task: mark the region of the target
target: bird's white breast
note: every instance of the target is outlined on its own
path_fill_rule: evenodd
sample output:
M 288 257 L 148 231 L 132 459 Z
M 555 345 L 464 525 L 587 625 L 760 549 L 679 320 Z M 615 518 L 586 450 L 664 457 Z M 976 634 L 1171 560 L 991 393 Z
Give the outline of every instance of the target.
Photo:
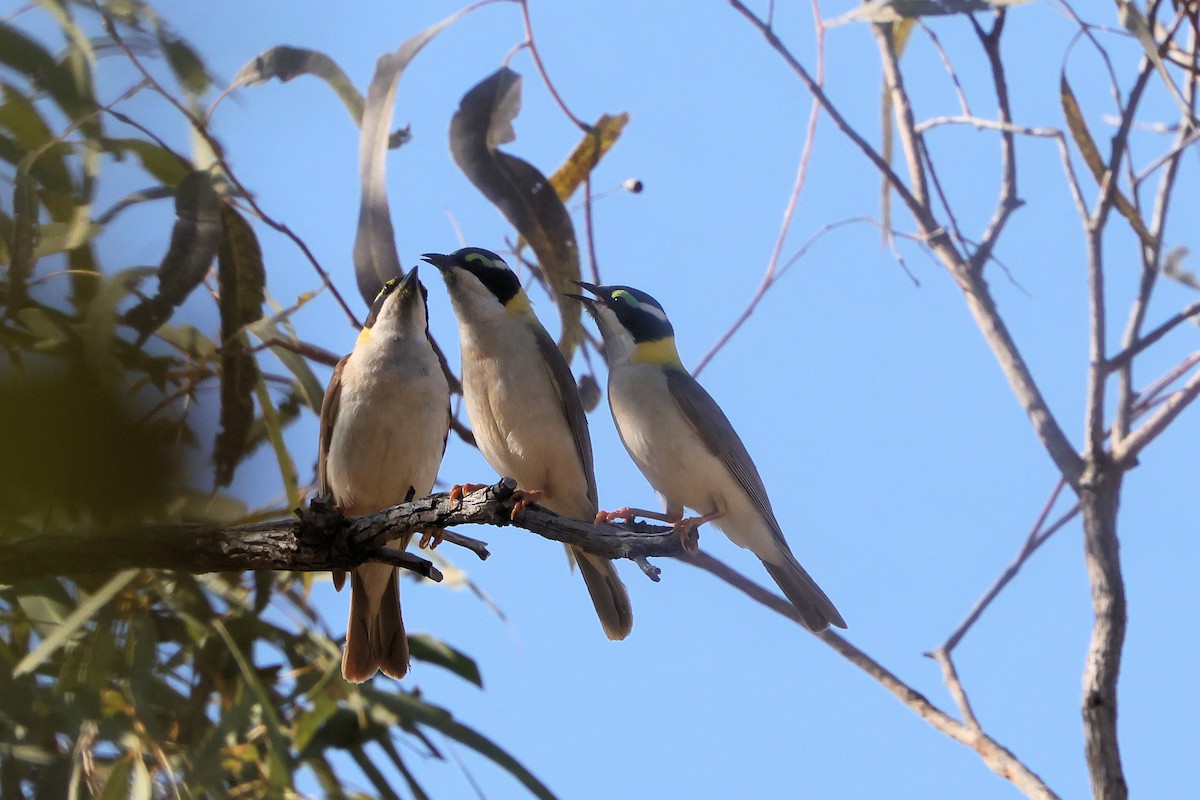
M 543 360 L 532 330 L 519 316 L 507 315 L 474 322 L 461 328 L 462 366 L 465 401 L 475 438 L 486 461 L 501 475 L 513 477 L 523 489 L 541 489 L 548 494 L 541 502 L 550 509 L 573 518 L 590 520 L 597 510 L 589 497 L 587 479 L 553 378 Z
M 725 464 L 713 454 L 683 414 L 671 394 L 662 367 L 651 364 L 626 363 L 612 368 L 609 379 L 609 398 L 613 417 L 624 445 L 649 482 L 662 497 L 668 510 L 678 514 L 688 507 L 702 515 L 718 512 L 723 516 L 714 522 L 734 542 L 773 562 L 777 559 L 778 546 L 770 529 Z
M 337 502 L 350 514 L 368 513 L 403 501 L 411 486 L 418 498 L 431 492 L 443 452 L 448 423 L 449 391 L 440 365 L 427 340 L 378 337 L 360 343 L 343 367 L 340 406 L 333 428 L 326 467 L 329 486 Z

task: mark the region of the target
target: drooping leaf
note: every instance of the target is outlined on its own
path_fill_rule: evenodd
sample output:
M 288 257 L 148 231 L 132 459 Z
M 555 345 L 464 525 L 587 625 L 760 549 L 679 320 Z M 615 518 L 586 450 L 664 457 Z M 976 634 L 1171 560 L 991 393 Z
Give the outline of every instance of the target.
M 197 170 L 190 173 L 179 185 L 176 192 L 176 221 L 174 225 L 168 250 L 159 268 L 159 294 L 134 307 L 126 316 L 126 322 L 139 331 L 141 342 L 170 317 L 173 311 L 202 280 L 217 253 L 221 240 L 221 221 L 220 200 L 208 171 Z
M 291 308 L 262 319 L 247 326 L 247 331 L 269 347 L 273 353 L 294 376 L 306 405 L 315 412 L 319 414 L 324 394 L 325 387 L 316 377 L 306 358 L 300 353 L 307 348 L 291 330 L 285 330 L 288 317 L 307 303 L 312 295 L 305 295 Z M 336 363 L 338 357 L 334 356 L 331 363 Z
M 35 40 L 9 24 L 0 21 L 0 63 L 26 76 L 29 81 L 47 94 L 71 120 L 84 126 L 86 131 L 94 122 L 87 119 L 94 115 L 96 107 L 90 84 L 86 79 L 79 80 L 68 65 L 61 64 Z
M 189 173 L 192 169 L 188 162 L 177 154 L 151 141 L 133 138 L 107 138 L 102 141 L 102 148 L 120 158 L 127 154 L 134 154 L 139 160 L 144 170 L 167 187 L 173 187 L 179 184 Z
M 79 325 L 79 334 L 86 363 L 92 376 L 103 380 L 115 392 L 120 385 L 124 368 L 117 355 L 117 342 L 116 329 L 118 318 L 117 307 L 151 271 L 147 268 L 131 268 L 95 278 L 95 289 L 85 308 L 84 316 Z
M 290 785 L 291 773 L 288 755 L 290 750 L 285 735 L 285 725 L 279 714 L 275 701 L 264 684 L 259 672 L 254 669 L 250 661 L 222 621 L 213 619 L 212 625 L 226 645 L 235 661 L 242 678 L 259 704 L 259 710 L 263 715 L 270 748 L 267 758 L 267 765 L 268 776 L 275 785 L 281 788 Z
M 553 186 L 536 167 L 497 148 L 515 138 L 512 122 L 520 110 L 521 77 L 509 68 L 503 67 L 465 93 L 451 122 L 450 144 L 453 157 L 466 176 L 501 212 L 531 246 L 538 258 L 540 267 L 556 297 L 562 329 L 558 345 L 568 362 L 582 337 L 581 305 L 566 297 L 580 276 L 579 253 L 573 225 L 566 208 Z
M 220 429 L 216 439 L 213 455 L 217 486 L 229 486 L 236 467 L 246 452 L 247 435 L 254 420 L 253 394 L 258 378 L 257 362 L 250 350 L 244 327 L 261 319 L 264 298 L 265 272 L 260 245 L 251 226 L 231 205 L 223 204 L 221 208 L 222 234 L 218 255 L 218 277 L 222 340 L 221 349 L 221 396 Z
M 476 661 L 464 653 L 433 637 L 425 634 L 412 634 L 407 637 L 412 658 L 441 666 L 482 689 L 482 678 Z
M 551 177 L 550 181 L 560 199 L 565 203 L 584 181 L 586 177 L 598 164 L 601 159 L 618 139 L 631 116 L 627 112 L 616 115 L 604 114 L 591 128 L 565 161 Z
M 40 642 L 38 646 L 20 661 L 12 671 L 15 678 L 34 670 L 78 633 L 81 627 L 91 619 L 99 609 L 110 601 L 138 574 L 138 570 L 132 569 L 118 573 L 74 609 L 67 618 Z
M 131 754 L 118 759 L 113 765 L 108 775 L 101 792 L 96 796 L 96 800 L 127 800 L 130 796 L 130 780 L 133 768 L 133 755 Z
M 1031 0 L 873 0 L 825 24 L 827 28 L 855 21 L 878 23 L 891 23 L 903 20 L 923 17 L 962 14 L 990 11 L 1026 3 Z
M 1102 182 L 1107 168 L 1088 128 L 1081 109 L 1064 71 L 1060 76 L 1060 98 L 1068 128 L 1083 160 L 1097 182 Z M 1121 191 L 1117 186 L 1112 189 L 1114 206 L 1128 221 L 1145 246 L 1154 247 L 1154 240 L 1136 208 Z
M 213 81 L 201 59 L 186 41 L 169 33 L 160 27 L 158 31 L 158 41 L 170 67 L 184 89 L 190 94 L 198 96 L 204 94 L 212 85 Z
M 395 51 L 379 57 L 369 89 L 362 117 L 359 154 L 361 189 L 360 213 L 353 254 L 357 284 L 361 295 L 369 307 L 385 282 L 402 274 L 387 198 L 386 164 L 390 126 L 398 83 L 404 70 L 421 49 L 441 31 L 458 19 L 465 12 L 460 12 L 433 25 L 406 41 Z
M 260 374 L 255 386 L 255 393 L 258 400 L 266 433 L 277 459 L 281 478 L 283 482 L 289 505 L 294 508 L 300 505 L 302 498 L 300 493 L 295 463 L 283 437 L 283 425 L 266 385 Z
M 6 316 L 12 316 L 25 307 L 27 300 L 27 282 L 34 269 L 39 232 L 38 213 L 40 206 L 32 177 L 27 174 L 19 173 L 14 180 L 11 261 L 8 271 L 8 290 Z
M 364 685 L 361 690 L 368 699 L 386 707 L 411 724 L 425 725 L 462 744 L 473 749 L 512 775 L 536 797 L 546 800 L 555 800 L 555 795 L 539 780 L 512 756 L 489 739 L 471 728 L 457 721 L 448 710 L 427 703 L 409 694 L 382 692 Z

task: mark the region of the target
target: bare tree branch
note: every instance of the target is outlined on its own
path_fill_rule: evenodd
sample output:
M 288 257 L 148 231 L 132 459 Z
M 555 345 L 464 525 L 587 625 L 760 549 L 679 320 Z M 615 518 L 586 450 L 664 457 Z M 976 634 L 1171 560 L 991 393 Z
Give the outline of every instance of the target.
M 1057 796 L 1036 773 L 1031 770 L 1011 752 L 979 729 L 954 719 L 932 703 L 926 697 L 837 633 L 827 630 L 815 635 L 833 650 L 863 671 L 938 731 L 975 751 L 992 771 L 1011 782 L 1022 792 L 1035 800 L 1057 800 Z M 683 554 L 682 559 L 712 574 L 743 592 L 756 601 L 799 624 L 800 620 L 790 603 L 702 551 L 692 554 Z

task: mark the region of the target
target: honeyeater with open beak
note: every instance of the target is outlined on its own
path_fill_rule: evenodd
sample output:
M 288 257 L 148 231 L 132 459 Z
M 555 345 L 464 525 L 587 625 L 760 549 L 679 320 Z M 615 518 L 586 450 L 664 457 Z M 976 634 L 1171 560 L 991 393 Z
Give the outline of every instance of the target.
M 659 302 L 644 292 L 625 286 L 597 286 L 580 282 L 595 298 L 574 295 L 594 317 L 604 340 L 609 372 L 608 389 L 611 412 L 622 441 L 635 463 L 665 502 L 666 515 L 629 508 L 600 513 L 597 520 L 648 516 L 672 522 L 686 543 L 693 529 L 710 520 L 738 545 L 749 549 L 759 558 L 810 630 L 820 631 L 831 625 L 846 627 L 843 617 L 796 559 L 784 537 L 755 464 L 721 408 L 683 366 L 676 347 L 673 328 Z M 697 517 L 683 518 L 687 507 L 699 513 Z
M 428 335 L 426 291 L 415 267 L 402 279 L 390 279 L 378 294 L 352 352 L 338 362 L 322 403 L 318 460 L 319 490 L 349 516 L 368 514 L 405 501 L 410 492 L 418 498 L 431 492 L 445 448 L 450 422 L 449 390 L 445 376 Z M 409 651 L 399 603 L 398 569 L 387 564 L 365 563 L 352 571 L 350 611 L 342 667 L 344 679 L 358 683 L 373 677 L 378 670 L 398 680 L 408 671 Z M 334 573 L 335 584 L 340 591 L 345 574 Z M 409 537 L 388 544 L 403 549 Z
M 448 255 L 426 254 L 423 259 L 437 267 L 444 277 L 459 324 L 464 398 L 473 432 L 482 455 L 497 472 L 517 480 L 521 503 L 536 501 L 553 512 L 575 520 L 593 522 L 599 510 L 589 429 L 572 373 L 554 341 L 539 322 L 515 274 L 501 257 L 481 248 L 464 248 Z M 606 635 L 615 641 L 627 637 L 633 625 L 630 600 L 611 560 L 571 548 Z

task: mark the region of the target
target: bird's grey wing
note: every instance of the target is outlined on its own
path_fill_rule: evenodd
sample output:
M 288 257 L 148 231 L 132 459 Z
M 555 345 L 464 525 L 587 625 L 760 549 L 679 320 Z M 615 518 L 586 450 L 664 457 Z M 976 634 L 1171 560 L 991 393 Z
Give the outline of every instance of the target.
M 333 427 L 340 409 L 342 374 L 349 355 L 340 360 L 336 365 L 323 399 L 319 421 L 319 439 L 317 468 L 318 472 L 318 495 L 323 496 L 331 495 L 327 473 L 327 460 L 331 443 Z
M 538 347 L 555 386 L 579 456 L 585 472 L 588 486 L 588 496 L 594 507 L 598 509 L 598 495 L 594 471 L 593 456 L 588 424 L 574 377 L 556 344 L 546 331 L 539 325 L 533 328 Z
M 682 370 L 668 370 L 666 374 L 669 391 L 684 416 L 709 450 L 723 462 L 758 510 L 785 551 L 789 550 L 768 498 L 763 482 L 745 446 L 722 410 L 702 386 L 688 373 Z
M 775 517 L 760 476 L 744 445 L 719 406 L 691 375 L 681 370 L 672 370 L 667 372 L 667 381 L 670 392 L 682 413 L 704 442 L 708 449 L 722 461 L 747 494 L 764 519 L 784 558 L 783 565 L 759 556 L 763 565 L 791 602 L 808 628 L 815 632 L 823 631 L 830 623 L 845 629 L 846 623 L 834 605 L 793 556 Z
M 332 492 L 328 482 L 327 463 L 332 436 L 333 427 L 340 409 L 342 374 L 349 355 L 347 355 L 337 363 L 323 399 L 319 422 L 319 437 L 317 469 L 318 473 L 318 496 L 327 497 L 331 496 Z M 337 591 L 342 589 L 345 579 L 345 571 L 335 569 L 332 573 L 333 582 Z

